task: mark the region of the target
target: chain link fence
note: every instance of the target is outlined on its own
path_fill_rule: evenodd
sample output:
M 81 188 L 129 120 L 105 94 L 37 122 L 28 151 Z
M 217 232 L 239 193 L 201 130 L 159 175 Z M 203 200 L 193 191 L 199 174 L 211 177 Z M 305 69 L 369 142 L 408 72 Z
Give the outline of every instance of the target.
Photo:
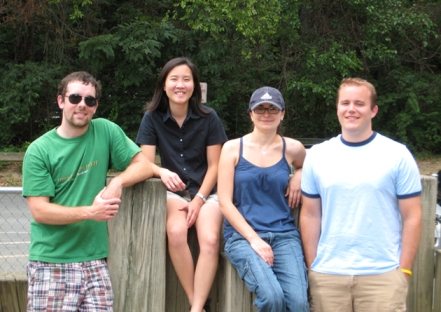
M 30 240 L 30 224 L 31 214 L 26 203 L 26 199 L 22 197 L 22 187 L 0 187 L 0 272 L 25 272 L 28 259 L 28 251 Z

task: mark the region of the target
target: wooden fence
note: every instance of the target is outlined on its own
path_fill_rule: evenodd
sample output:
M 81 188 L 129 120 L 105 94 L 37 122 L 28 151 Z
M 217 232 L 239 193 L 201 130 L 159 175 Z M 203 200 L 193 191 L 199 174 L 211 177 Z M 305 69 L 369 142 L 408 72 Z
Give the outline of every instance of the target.
M 110 272 L 115 295 L 114 312 L 134 311 L 139 312 L 165 311 L 171 312 L 188 310 L 188 303 L 184 292 L 178 281 L 166 250 L 165 217 L 165 188 L 159 179 L 151 179 L 124 190 L 120 210 L 117 217 L 109 223 L 110 254 L 108 259 Z M 437 256 L 435 261 L 434 238 L 436 190 L 436 179 L 432 177 L 422 176 L 423 192 L 422 196 L 423 216 L 423 231 L 418 253 L 413 268 L 414 274 L 410 280 L 407 312 L 441 312 L 441 251 L 436 251 Z M 238 276 L 237 272 L 225 258 L 221 246 L 219 268 L 210 294 L 211 302 L 211 311 L 228 312 L 245 312 L 258 311 L 253 305 L 254 299 Z M 0 273 L 0 312 L 17 312 L 26 311 L 26 285 L 25 274 L 11 275 Z M 194 256 L 197 257 L 197 247 L 195 231 L 190 230 L 189 240 Z

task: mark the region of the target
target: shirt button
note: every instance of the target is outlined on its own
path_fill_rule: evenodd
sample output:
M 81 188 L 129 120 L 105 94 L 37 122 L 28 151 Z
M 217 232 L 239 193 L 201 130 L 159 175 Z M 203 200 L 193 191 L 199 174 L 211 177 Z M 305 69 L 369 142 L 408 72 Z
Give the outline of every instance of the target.
M 186 168 L 183 168 L 184 171 L 186 171 Z
M 182 157 L 183 157 L 183 154 L 179 155 Z
M 180 142 L 182 142 L 182 139 L 180 139 Z

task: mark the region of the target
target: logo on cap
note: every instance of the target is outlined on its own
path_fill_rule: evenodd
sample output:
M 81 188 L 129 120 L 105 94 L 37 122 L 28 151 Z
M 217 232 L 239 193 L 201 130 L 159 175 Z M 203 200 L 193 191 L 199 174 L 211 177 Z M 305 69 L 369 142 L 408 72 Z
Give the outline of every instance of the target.
M 272 95 L 271 97 L 268 92 L 264 94 L 261 98 L 263 100 L 268 100 L 272 99 Z

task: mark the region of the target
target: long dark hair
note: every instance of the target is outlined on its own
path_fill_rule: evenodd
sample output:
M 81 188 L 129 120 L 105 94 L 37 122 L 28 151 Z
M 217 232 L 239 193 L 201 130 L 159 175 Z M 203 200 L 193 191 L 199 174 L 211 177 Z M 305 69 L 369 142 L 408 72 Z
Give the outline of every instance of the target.
M 146 109 L 149 111 L 153 111 L 157 110 L 162 112 L 166 112 L 169 105 L 169 100 L 164 90 L 164 86 L 167 78 L 171 70 L 177 66 L 184 65 L 188 66 L 192 73 L 194 85 L 194 90 L 192 95 L 189 101 L 189 108 L 195 113 L 200 116 L 205 117 L 213 111 L 208 110 L 203 107 L 201 102 L 202 98 L 202 93 L 200 85 L 200 81 L 198 71 L 196 67 L 188 58 L 184 57 L 179 57 L 168 61 L 162 69 L 158 77 L 154 94 L 151 102 L 147 104 Z

